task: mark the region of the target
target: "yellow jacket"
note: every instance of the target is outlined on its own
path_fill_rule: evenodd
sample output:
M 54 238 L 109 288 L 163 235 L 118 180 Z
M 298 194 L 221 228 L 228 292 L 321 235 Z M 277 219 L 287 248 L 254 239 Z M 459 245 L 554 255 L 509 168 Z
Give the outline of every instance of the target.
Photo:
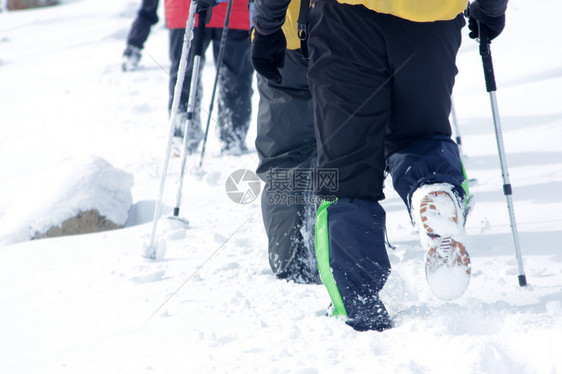
M 390 14 L 395 16 L 401 18 L 416 22 L 429 22 L 454 19 L 457 15 L 463 12 L 467 6 L 469 0 L 336 0 L 340 3 L 354 5 L 362 5 L 369 9 L 373 10 L 380 13 Z M 297 34 L 297 20 L 299 15 L 300 3 L 301 0 L 291 0 L 286 15 L 285 22 L 282 27 L 287 40 L 287 49 L 296 49 L 300 48 L 300 41 Z

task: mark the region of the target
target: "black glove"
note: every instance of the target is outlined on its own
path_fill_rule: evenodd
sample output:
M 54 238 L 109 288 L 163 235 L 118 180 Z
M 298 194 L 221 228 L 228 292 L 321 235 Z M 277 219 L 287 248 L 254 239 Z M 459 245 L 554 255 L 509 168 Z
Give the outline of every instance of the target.
M 251 52 L 252 63 L 256 71 L 265 78 L 277 84 L 281 83 L 282 77 L 279 71 L 284 65 L 286 45 L 286 39 L 283 31 L 280 29 L 269 35 L 262 35 L 255 29 Z
M 490 41 L 497 37 L 501 33 L 505 26 L 505 14 L 493 17 L 487 15 L 482 11 L 477 2 L 472 2 L 467 9 L 466 14 L 468 18 L 468 26 L 470 30 L 469 35 L 470 38 L 475 39 L 479 37 L 479 24 L 483 27 L 487 27 L 489 40 Z
M 212 8 L 217 5 L 218 5 L 218 1 L 216 0 L 197 0 L 197 5 L 196 12 L 201 20 L 202 18 L 206 26 L 210 22 L 212 15 Z

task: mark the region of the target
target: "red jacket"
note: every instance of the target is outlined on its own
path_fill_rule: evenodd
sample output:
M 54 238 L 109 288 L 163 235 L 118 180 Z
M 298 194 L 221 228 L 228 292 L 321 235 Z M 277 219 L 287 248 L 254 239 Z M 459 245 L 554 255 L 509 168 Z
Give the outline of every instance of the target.
M 165 0 L 165 7 L 166 27 L 172 29 L 181 28 L 185 28 L 190 5 L 190 0 Z M 249 30 L 250 26 L 250 19 L 248 7 L 248 0 L 233 0 L 229 25 L 230 29 Z M 210 22 L 206 27 L 217 28 L 223 28 L 228 2 L 223 2 L 212 8 L 212 16 Z

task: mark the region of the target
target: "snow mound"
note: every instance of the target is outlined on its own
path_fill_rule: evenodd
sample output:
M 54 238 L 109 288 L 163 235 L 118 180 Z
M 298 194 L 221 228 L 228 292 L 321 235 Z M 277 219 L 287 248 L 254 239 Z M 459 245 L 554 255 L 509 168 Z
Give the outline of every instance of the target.
M 64 222 L 85 212 L 95 210 L 101 216 L 119 226 L 125 225 L 128 217 L 128 211 L 132 202 L 131 189 L 133 185 L 133 175 L 115 168 L 105 160 L 94 156 L 87 156 L 82 158 L 65 159 L 52 168 L 43 172 L 35 179 L 36 183 L 21 191 L 0 221 L 0 244 L 9 244 L 29 240 L 35 237 L 37 233 L 44 233 L 53 227 L 60 226 Z
M 444 266 L 435 271 L 427 273 L 427 280 L 431 293 L 442 300 L 451 301 L 461 297 L 465 292 L 468 286 L 470 279 L 470 274 L 468 274 L 465 267 L 458 266 L 448 267 Z

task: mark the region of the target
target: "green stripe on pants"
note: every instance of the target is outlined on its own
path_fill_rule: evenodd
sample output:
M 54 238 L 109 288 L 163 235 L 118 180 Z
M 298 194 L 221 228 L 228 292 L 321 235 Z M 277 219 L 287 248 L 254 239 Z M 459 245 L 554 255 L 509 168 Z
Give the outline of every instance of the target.
M 316 215 L 315 236 L 315 250 L 320 274 L 322 281 L 326 287 L 331 298 L 334 308 L 333 316 L 338 316 L 340 315 L 347 316 L 347 314 L 343 301 L 332 274 L 330 263 L 329 235 L 328 228 L 328 215 L 327 208 L 334 202 L 323 200 L 319 207 Z

